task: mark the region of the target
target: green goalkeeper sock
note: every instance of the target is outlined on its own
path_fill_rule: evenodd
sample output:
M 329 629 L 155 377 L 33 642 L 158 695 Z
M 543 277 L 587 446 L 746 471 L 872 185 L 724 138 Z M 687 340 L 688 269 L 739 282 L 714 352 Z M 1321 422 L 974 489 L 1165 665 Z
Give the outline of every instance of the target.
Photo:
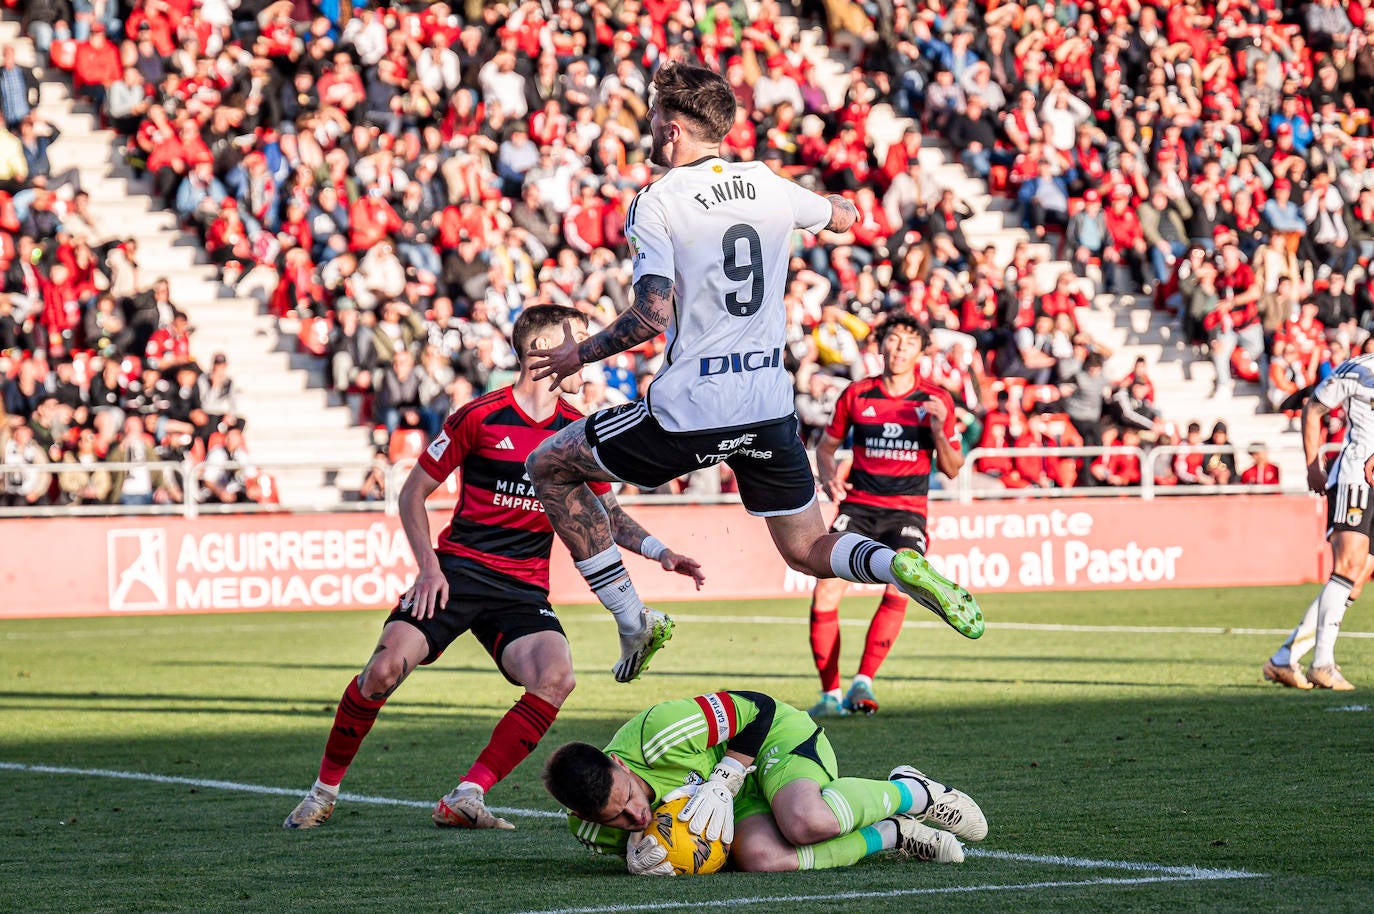
M 862 828 L 857 831 L 810 846 L 796 848 L 799 870 L 825 869 L 848 866 L 867 856 L 896 846 L 897 836 L 896 823 L 889 821 L 882 821 Z
M 910 812 L 917 803 L 909 784 L 903 780 L 885 781 L 856 778 L 839 778 L 827 784 L 821 792 L 822 798 L 831 809 L 839 823 L 841 834 L 848 834 L 894 814 Z

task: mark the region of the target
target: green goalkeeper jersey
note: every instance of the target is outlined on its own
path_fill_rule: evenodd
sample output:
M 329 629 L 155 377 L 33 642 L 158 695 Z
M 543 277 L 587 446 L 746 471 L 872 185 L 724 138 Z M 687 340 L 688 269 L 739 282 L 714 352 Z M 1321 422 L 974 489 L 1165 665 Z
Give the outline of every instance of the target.
M 655 802 L 682 785 L 703 783 L 728 748 L 755 757 L 777 714 L 795 710 L 776 703 L 770 697 L 754 692 L 719 692 L 663 702 L 650 707 L 624 724 L 603 751 L 616 757 L 648 784 Z M 600 853 L 624 853 L 628 837 L 624 830 L 604 826 L 569 815 L 569 825 L 579 841 Z

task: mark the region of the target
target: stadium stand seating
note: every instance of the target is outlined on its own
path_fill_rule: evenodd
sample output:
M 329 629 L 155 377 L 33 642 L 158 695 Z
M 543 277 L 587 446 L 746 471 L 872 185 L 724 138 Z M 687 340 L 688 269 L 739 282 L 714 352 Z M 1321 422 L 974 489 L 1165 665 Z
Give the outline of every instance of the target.
M 735 155 L 761 158 L 809 183 L 854 195 L 864 217 L 851 238 L 830 238 L 801 252 L 789 301 L 799 394 L 823 407 L 827 389 L 874 366 L 869 329 L 885 307 L 909 308 L 944 329 L 937 371 L 984 429 L 972 442 L 1066 443 L 1058 376 L 1018 363 L 1017 338 L 1066 360 L 1075 340 L 1109 354 L 1105 374 L 1114 385 L 1142 361 L 1159 419 L 1145 435 L 1178 442 L 1190 420 L 1229 425 L 1231 443 L 1269 442 L 1287 479 L 1302 478 L 1286 414 L 1263 412 L 1269 349 L 1225 358 L 1236 335 L 1220 333 L 1217 362 L 1234 365 L 1235 393 L 1213 379 L 1203 322 L 1185 238 L 1166 255 L 1142 256 L 1135 276 L 1109 266 L 1105 249 L 1076 259 L 1084 211 L 1123 188 L 1153 228 L 1202 190 L 1194 177 L 1257 152 L 1270 161 L 1314 123 L 1355 151 L 1368 125 L 1333 121 L 1323 93 L 1336 43 L 1309 22 L 1306 33 L 1250 7 L 1212 27 L 1174 15 L 1141 28 L 1165 63 L 1127 62 L 1140 84 L 1121 88 L 1106 77 L 1085 36 L 1100 32 L 1102 54 L 1131 55 L 1134 41 L 1114 7 L 1076 18 L 1032 5 L 958 6 L 943 13 L 897 5 L 889 21 L 844 0 L 826 4 L 824 26 L 761 3 L 646 5 L 626 27 L 599 4 L 489 8 L 467 28 L 443 6 L 421 4 L 294 22 L 292 4 L 258 4 L 220 23 L 227 6 L 186 2 L 186 20 L 135 12 L 99 25 L 108 38 L 29 29 L 51 47 L 36 115 L 62 133 L 48 151 L 54 174 L 79 178 L 109 239 L 135 238 L 142 277 L 166 276 L 196 331 L 192 354 L 227 353 L 256 460 L 327 459 L 366 463 L 374 449 L 395 461 L 415 453 L 446 409 L 510 376 L 504 332 L 523 303 L 566 300 L 603 322 L 628 303 L 618 226 L 633 189 L 649 178 L 637 148 L 646 67 L 664 52 L 711 60 L 736 86 L 746 112 L 725 145 Z M 1220 122 L 1222 57 L 1250 67 L 1257 52 L 1241 46 L 1255 28 L 1255 45 L 1284 69 L 1273 118 L 1247 139 L 1203 135 Z M 126 36 L 125 54 L 170 114 L 121 108 L 113 75 L 94 72 L 91 53 Z M 1283 379 L 1301 389 L 1328 360 L 1327 343 L 1362 341 L 1358 318 L 1340 326 L 1282 330 L 1308 357 Z M 1314 229 L 1294 268 L 1295 302 L 1325 292 L 1337 255 Z M 597 389 L 631 397 L 657 354 L 650 346 L 607 367 Z M 275 479 L 291 503 L 328 502 L 348 481 L 295 472 Z M 7 22 L 0 36 L 27 64 L 43 56 Z M 975 95 L 990 112 L 993 147 L 978 154 Z M 1030 482 L 1063 487 L 1090 477 L 1078 463 Z M 1009 430 L 993 431 L 999 389 L 1016 415 Z M 397 342 L 421 363 L 410 369 L 386 366 Z M 1354 257 L 1338 264 L 1353 288 L 1366 279 Z M 1033 326 L 1039 313 L 1066 315 L 1059 325 Z M 1266 245 L 1269 218 L 1246 236 Z M 530 184 L 554 201 L 526 197 Z M 499 106 L 525 112 L 503 120 Z

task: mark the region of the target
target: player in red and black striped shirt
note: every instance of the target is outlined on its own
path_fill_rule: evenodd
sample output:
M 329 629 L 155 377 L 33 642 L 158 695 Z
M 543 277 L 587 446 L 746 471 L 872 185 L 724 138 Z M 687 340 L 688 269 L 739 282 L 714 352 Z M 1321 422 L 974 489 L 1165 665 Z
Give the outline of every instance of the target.
M 332 813 L 341 780 L 384 703 L 416 666 L 433 662 L 458 636 L 471 629 L 509 681 L 527 690 L 495 727 L 490 741 L 453 791 L 440 800 L 431 815 L 436 825 L 482 828 L 513 828 L 486 808 L 484 794 L 530 754 L 551 724 L 575 684 L 568 641 L 549 603 L 549 568 L 553 531 L 525 473 L 525 459 L 540 442 L 583 416 L 560 396 L 580 388 L 580 373 L 565 380 L 556 392 L 532 381 L 524 361 L 529 349 L 562 343 L 567 325 L 578 338 L 586 338 L 585 319 L 572 308 L 536 306 L 525 309 L 516 323 L 511 340 L 523 363 L 516 383 L 467 403 L 450 417 L 405 482 L 400 497 L 400 518 L 420 569 L 414 585 L 389 616 L 377 646 L 361 674 L 350 682 L 338 706 L 316 783 L 284 823 L 289 829 L 320 826 Z M 591 484 L 611 518 L 617 543 L 658 561 L 663 568 L 703 581 L 698 562 L 669 550 L 624 513 L 605 484 Z M 450 522 L 432 547 L 425 499 L 459 468 L 462 475 L 462 494 Z
M 955 425 L 953 398 L 946 390 L 918 376 L 917 368 L 930 340 L 927 331 L 909 314 L 891 314 L 878 332 L 885 365 L 881 376 L 854 382 L 840 396 L 832 419 L 816 452 L 820 483 L 841 506 L 831 528 L 832 532 L 852 532 L 867 536 L 895 550 L 910 549 L 926 553 L 926 509 L 930 474 L 936 468 L 952 479 L 965 463 Z M 839 664 L 840 639 L 838 605 L 849 583 L 841 578 L 817 581 L 811 609 L 811 642 L 823 692 L 821 700 L 809 710 L 813 717 L 839 716 L 856 711 L 872 713 L 878 709 L 871 682 L 902 628 L 908 596 L 889 584 L 870 625 L 860 665 L 849 692 L 841 699 Z M 852 464 L 846 480 L 839 478 L 836 451 L 853 430 Z

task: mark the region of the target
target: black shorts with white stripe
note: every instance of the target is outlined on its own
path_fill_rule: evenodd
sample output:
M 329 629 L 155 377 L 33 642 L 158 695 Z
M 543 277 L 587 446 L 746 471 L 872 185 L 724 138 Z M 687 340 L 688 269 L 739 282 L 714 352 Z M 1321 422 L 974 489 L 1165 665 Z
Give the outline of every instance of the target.
M 757 425 L 707 432 L 671 433 L 664 430 L 640 400 L 594 413 L 586 420 L 586 437 L 599 464 L 617 479 L 645 490 L 653 490 L 679 477 L 724 463 L 734 472 L 742 502 L 749 513 L 759 516 L 779 516 L 801 513 L 816 499 L 816 487 L 806 449 L 799 436 L 799 422 L 795 415 Z
M 1374 555 L 1374 516 L 1370 509 L 1370 487 L 1362 484 L 1338 484 L 1327 489 L 1327 533 L 1328 537 L 1335 532 L 1355 532 L 1370 538 L 1370 553 Z

